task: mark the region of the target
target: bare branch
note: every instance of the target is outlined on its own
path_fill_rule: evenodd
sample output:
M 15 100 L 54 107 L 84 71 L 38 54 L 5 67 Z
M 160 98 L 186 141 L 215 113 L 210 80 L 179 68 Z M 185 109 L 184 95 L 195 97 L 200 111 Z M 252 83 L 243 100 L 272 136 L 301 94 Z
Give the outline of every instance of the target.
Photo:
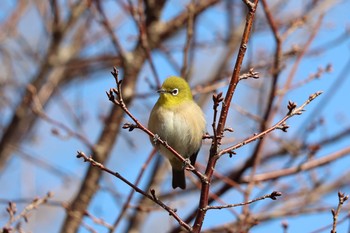
M 336 210 L 332 209 L 331 211 L 333 216 L 333 224 L 332 228 L 331 233 L 336 233 L 337 224 L 338 216 L 345 201 L 346 203 L 347 199 L 348 201 L 349 195 L 345 195 L 343 192 L 342 194 L 339 190 L 338 195 L 338 205 Z
M 288 119 L 296 115 L 300 115 L 304 110 L 305 106 L 307 105 L 317 97 L 323 93 L 319 91 L 309 96 L 309 98 L 299 107 L 298 108 L 294 102 L 289 102 L 288 107 L 289 112 L 286 115 L 286 116 L 274 125 L 273 126 L 258 134 L 256 134 L 249 138 L 237 144 L 222 150 L 219 152 L 219 156 L 221 156 L 224 154 L 237 149 L 245 145 L 254 141 L 262 138 L 267 134 L 271 132 L 276 129 L 280 129 L 284 131 L 286 131 L 288 127 L 285 123 Z
M 78 151 L 77 154 L 77 158 L 82 158 L 85 162 L 89 162 L 92 166 L 97 167 L 102 170 L 114 176 L 122 181 L 129 186 L 134 190 L 139 193 L 148 198 L 160 206 L 165 210 L 178 221 L 180 225 L 186 228 L 184 229 L 191 230 L 191 228 L 189 225 L 182 221 L 180 217 L 176 214 L 176 210 L 171 208 L 158 199 L 158 198 L 155 193 L 155 190 L 153 189 L 150 190 L 151 194 L 149 194 L 145 192 L 129 181 L 117 172 L 113 172 L 113 171 L 107 168 L 102 164 L 96 161 L 90 156 L 90 157 L 86 156 L 83 152 Z
M 204 210 L 217 209 L 231 208 L 245 205 L 249 205 L 250 204 L 264 199 L 269 198 L 276 201 L 277 197 L 282 196 L 282 193 L 277 191 L 274 191 L 271 193 L 258 198 L 245 202 L 236 204 L 232 204 L 220 206 L 208 206 L 204 208 Z

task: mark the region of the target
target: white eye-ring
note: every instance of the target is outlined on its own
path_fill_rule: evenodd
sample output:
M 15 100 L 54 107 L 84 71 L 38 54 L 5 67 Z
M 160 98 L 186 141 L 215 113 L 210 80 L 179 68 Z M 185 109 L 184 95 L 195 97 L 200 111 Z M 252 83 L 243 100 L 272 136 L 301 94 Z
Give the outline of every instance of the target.
M 174 96 L 178 95 L 179 91 L 177 88 L 174 88 L 171 92 L 172 95 Z

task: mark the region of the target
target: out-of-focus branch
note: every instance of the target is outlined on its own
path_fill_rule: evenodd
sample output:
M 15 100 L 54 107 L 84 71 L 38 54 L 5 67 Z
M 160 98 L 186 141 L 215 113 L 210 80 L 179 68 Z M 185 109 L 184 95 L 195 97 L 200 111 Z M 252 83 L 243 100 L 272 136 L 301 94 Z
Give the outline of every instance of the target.
M 319 30 L 323 19 L 323 15 L 320 15 L 318 19 L 316 24 L 311 33 L 305 45 L 301 51 L 298 55 L 295 62 L 292 67 L 290 72 L 284 85 L 283 90 L 278 91 L 285 94 L 286 90 L 289 90 L 292 82 L 295 77 L 296 72 L 299 66 L 301 61 L 308 50 L 312 42 L 315 38 Z M 279 95 L 279 97 L 277 101 L 277 108 L 278 110 L 280 105 L 281 105 L 284 95 Z
M 32 106 L 31 108 L 34 113 L 42 119 L 55 126 L 67 132 L 69 136 L 71 136 L 75 137 L 85 144 L 88 148 L 92 149 L 93 148 L 93 144 L 83 135 L 79 133 L 74 131 L 64 124 L 54 119 L 53 119 L 44 112 L 42 104 L 40 102 L 39 98 L 37 94 L 37 90 L 33 86 L 29 85 L 27 87 L 28 91 L 32 94 L 31 99 L 32 97 Z M 59 133 L 56 129 L 53 133 L 57 135 L 59 134 Z
M 162 182 L 164 177 L 164 173 L 168 168 L 166 163 L 161 163 L 162 159 L 160 156 L 157 156 L 156 163 L 152 170 L 151 171 L 150 177 L 152 177 L 155 179 L 149 179 L 149 180 L 144 190 L 148 190 L 152 187 L 159 187 Z M 130 232 L 137 232 L 141 230 L 139 229 L 144 229 L 144 225 L 145 219 L 149 216 L 149 212 L 147 211 L 134 211 L 134 212 L 127 223 L 127 226 L 123 232 L 127 233 Z M 148 207 L 152 205 L 152 201 L 144 196 L 142 196 L 139 200 L 137 205 L 136 208 L 141 210 Z
M 60 45 L 65 34 L 68 30 L 77 20 L 81 16 L 88 6 L 85 1 L 82 1 L 73 7 L 71 16 L 68 18 L 67 22 L 53 28 L 52 29 L 52 39 L 49 46 L 47 54 L 44 57 L 36 75 L 32 79 L 30 83 L 38 92 L 39 96 L 43 95 L 41 102 L 44 107 L 52 94 L 54 89 L 58 87 L 55 85 L 59 83 L 62 78 L 63 80 L 64 68 L 56 68 L 50 75 L 50 71 L 54 68 L 57 63 L 64 64 L 66 63 L 75 56 L 78 48 L 73 49 L 63 57 L 59 57 L 62 53 Z M 4 131 L 0 140 L 0 170 L 4 167 L 14 148 L 21 142 L 26 134 L 25 132 L 30 131 L 36 120 L 30 110 L 29 106 L 31 99 L 31 94 L 27 89 L 20 102 L 14 111 L 12 118 Z M 78 29 L 76 33 L 80 33 Z
M 323 110 L 332 99 L 335 95 L 334 94 L 339 86 L 343 85 L 343 83 L 347 80 L 348 76 L 349 73 L 348 68 L 350 65 L 350 57 L 348 57 L 348 59 L 346 63 L 342 68 L 342 69 L 339 74 L 333 82 L 331 86 L 327 89 L 325 94 L 319 103 L 304 121 L 300 126 L 297 131 L 298 135 L 299 135 L 301 131 L 303 135 L 304 134 L 307 133 L 305 129 L 306 129 L 308 124 L 316 117 L 321 113 L 323 112 Z
M 129 194 L 125 202 L 119 215 L 116 219 L 114 223 L 112 229 L 111 227 L 110 233 L 113 233 L 124 216 L 130 204 L 132 198 L 136 190 L 132 189 Z M 134 183 L 134 184 L 136 187 L 138 186 L 145 171 L 148 167 L 151 161 L 156 153 L 156 151 L 157 150 L 153 149 L 143 166 L 138 175 Z
M 156 70 L 151 53 L 151 50 L 150 43 L 153 43 L 153 35 L 150 34 L 150 30 L 146 27 L 146 17 L 142 9 L 142 3 L 140 0 L 136 10 L 134 10 L 134 7 L 131 0 L 128 1 L 128 2 L 131 9 L 131 14 L 138 27 L 139 33 L 139 41 L 141 46 L 145 53 L 150 65 L 156 82 L 158 87 L 160 87 L 160 79 Z M 158 7 L 155 9 L 162 9 L 164 5 L 165 1 L 161 0 L 161 1 L 157 2 Z M 146 4 L 147 8 L 147 12 L 151 12 L 150 8 L 151 4 Z M 149 24 L 151 23 L 150 18 L 148 18 L 147 23 Z M 160 18 L 156 17 L 152 18 L 153 20 L 157 20 Z M 153 7 L 156 5 L 152 4 Z M 151 28 L 150 24 L 148 26 Z
M 191 16 L 187 10 L 182 12 L 178 15 L 169 21 L 164 25 L 159 25 L 159 28 L 156 29 L 159 31 L 159 36 L 161 41 L 163 41 L 167 38 L 169 38 L 169 34 L 170 35 L 182 28 L 188 22 L 188 18 Z M 194 18 L 199 15 L 204 11 L 208 9 L 212 6 L 216 4 L 222 2 L 219 0 L 201 0 L 196 5 L 195 3 L 194 8 L 192 13 Z
M 250 181 L 257 182 L 261 182 L 278 178 L 298 173 L 302 171 L 306 171 L 311 169 L 320 167 L 330 163 L 338 159 L 348 155 L 350 154 L 350 147 L 348 147 L 341 150 L 335 152 L 329 155 L 316 159 L 308 161 L 300 165 L 300 166 L 283 169 L 275 171 L 262 174 L 256 174 L 252 179 L 247 177 L 243 177 L 241 181 L 245 183 Z
M 98 184 L 101 174 L 101 170 L 90 166 L 77 195 L 71 204 L 69 210 L 75 214 L 67 215 L 60 232 L 70 233 L 76 232 L 79 227 L 85 211 L 90 203 L 93 196 L 98 189 Z M 114 106 L 109 114 L 103 129 L 96 143 L 92 152 L 94 158 L 102 164 L 106 161 L 113 147 L 120 129 L 119 126 L 121 123 L 124 114 L 122 110 L 116 106 Z M 133 65 L 126 66 L 124 71 L 127 78 L 123 79 L 124 89 L 129 93 L 124 100 L 127 106 L 132 100 L 132 94 L 136 84 L 137 75 L 145 58 L 144 54 L 137 49 L 135 54 L 139 53 L 138 58 L 133 61 Z M 80 197 L 84 195 L 84 198 Z
M 263 114 L 262 121 L 259 122 L 259 131 L 265 131 L 269 125 L 271 120 L 273 116 L 272 108 L 274 100 L 277 87 L 278 78 L 281 71 L 282 44 L 281 36 L 280 35 L 274 18 L 266 2 L 266 0 L 262 0 L 262 7 L 275 40 L 276 45 L 274 57 L 273 61 L 272 74 L 272 78 L 270 90 L 267 98 L 266 107 Z M 264 143 L 264 138 L 257 143 L 251 156 L 246 163 L 247 167 L 252 167 L 250 175 L 253 176 L 256 172 L 258 166 L 260 162 L 261 154 Z M 250 182 L 246 190 L 244 197 L 245 201 L 249 200 L 252 191 L 256 183 Z M 243 216 L 249 216 L 249 206 L 243 206 Z M 246 222 L 248 218 L 247 217 L 242 220 Z M 242 224 L 245 225 L 245 223 Z
M 188 5 L 188 10 L 189 14 L 187 28 L 187 35 L 186 42 L 184 47 L 183 56 L 183 64 L 181 70 L 181 77 L 182 77 L 187 80 L 188 80 L 188 77 L 187 76 L 189 71 L 188 68 L 188 63 L 189 51 L 192 40 L 193 35 L 194 31 L 194 18 L 193 13 L 194 7 L 194 3 L 192 0 L 192 3 Z
M 307 142 L 301 143 L 294 141 L 297 139 L 291 139 L 290 141 L 288 140 L 281 143 L 281 147 L 278 150 L 270 152 L 263 157 L 262 160 L 265 163 L 272 159 L 288 154 L 292 154 L 294 156 L 301 155 L 299 154 L 306 153 L 308 149 L 309 150 L 313 148 L 318 148 L 332 145 L 333 144 L 346 139 L 350 136 L 350 127 L 339 132 L 311 143 L 305 143 Z M 289 146 L 293 144 L 295 144 L 293 146 Z
M 6 209 L 10 216 L 9 220 L 2 229 L 2 232 L 12 232 L 12 227 L 10 226 L 17 222 L 22 218 L 27 222 L 29 217 L 28 215 L 31 211 L 36 209 L 41 205 L 47 202 L 53 195 L 54 194 L 50 192 L 44 197 L 40 198 L 36 198 L 29 204 L 18 214 L 16 216 L 17 211 L 16 204 L 12 202 L 9 202 L 9 206 Z
M 125 52 L 120 43 L 119 40 L 115 34 L 112 27 L 109 22 L 105 13 L 102 8 L 101 3 L 102 2 L 98 0 L 94 0 L 94 2 L 99 13 L 101 17 L 101 24 L 103 25 L 112 41 L 112 43 L 114 46 L 117 52 L 122 59 L 120 60 L 124 61 L 127 59 L 125 53 Z

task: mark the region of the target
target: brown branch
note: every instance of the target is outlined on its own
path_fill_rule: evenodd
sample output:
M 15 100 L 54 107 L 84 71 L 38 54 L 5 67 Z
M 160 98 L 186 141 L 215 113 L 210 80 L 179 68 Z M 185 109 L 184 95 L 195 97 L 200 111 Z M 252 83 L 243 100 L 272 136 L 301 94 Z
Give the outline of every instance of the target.
M 246 23 L 242 37 L 242 41 L 241 42 L 239 51 L 233 71 L 229 85 L 228 90 L 224 99 L 217 128 L 218 135 L 222 135 L 224 131 L 225 125 L 226 120 L 230 104 L 239 80 L 241 68 L 247 47 L 253 23 L 258 0 L 254 0 L 254 8 L 250 8 L 248 15 L 247 13 Z M 220 145 L 220 138 L 215 146 Z M 215 153 L 209 156 L 213 157 Z
M 94 0 L 94 2 L 99 13 L 101 17 L 101 23 L 104 27 L 108 34 L 111 39 L 112 43 L 116 50 L 119 54 L 123 62 L 127 59 L 126 58 L 125 52 L 113 30 L 113 29 L 110 24 L 105 13 L 104 12 L 101 5 L 101 1 L 97 0 Z
M 36 198 L 29 204 L 17 215 L 16 214 L 17 211 L 16 204 L 12 202 L 9 202 L 9 207 L 8 205 L 7 212 L 9 213 L 10 217 L 9 221 L 6 223 L 3 229 L 3 230 L 10 229 L 11 229 L 11 225 L 23 218 L 27 223 L 28 219 L 28 215 L 31 211 L 36 209 L 41 205 L 47 202 L 53 195 L 53 193 L 49 192 L 48 192 L 45 197 L 40 198 Z M 11 231 L 6 231 L 9 232 Z
M 131 0 L 128 0 L 128 3 L 131 9 L 131 13 L 133 18 L 137 25 L 139 30 L 139 39 L 141 46 L 143 49 L 145 53 L 148 60 L 158 88 L 162 84 L 160 83 L 160 79 L 155 67 L 151 53 L 151 49 L 149 43 L 149 27 L 146 27 L 146 20 L 144 14 L 142 10 L 142 3 L 140 0 L 136 10 L 134 10 L 134 8 L 133 4 Z M 159 5 L 162 7 L 163 6 L 165 2 L 161 1 Z
M 298 68 L 299 67 L 301 62 L 310 46 L 312 42 L 315 38 L 320 28 L 323 18 L 324 15 L 322 14 L 318 19 L 316 24 L 312 31 L 310 36 L 307 41 L 300 53 L 298 55 L 294 64 L 293 65 L 285 83 L 282 90 L 279 91 L 282 93 L 286 93 L 287 90 L 289 90 L 293 79 L 294 78 Z M 284 96 L 280 95 L 277 102 L 277 107 L 278 109 L 281 104 Z
M 245 145 L 254 141 L 262 138 L 267 134 L 273 131 L 274 130 L 279 129 L 286 132 L 286 130 L 290 127 L 285 124 L 285 123 L 288 119 L 296 115 L 301 115 L 304 110 L 305 112 L 305 105 L 306 106 L 312 101 L 320 95 L 323 93 L 321 92 L 317 92 L 311 95 L 310 95 L 308 99 L 299 107 L 296 106 L 294 102 L 289 102 L 289 103 L 288 107 L 289 111 L 284 118 L 283 118 L 273 126 L 258 134 L 256 134 L 241 142 L 235 145 L 229 147 L 220 151 L 218 155 L 219 156 L 221 156 L 226 153 L 232 153 L 232 151 L 237 149 Z
M 54 24 L 54 28 L 52 28 L 52 36 L 45 56 L 41 59 L 42 63 L 39 65 L 37 74 L 33 76 L 29 84 L 33 86 L 38 90 L 38 93 L 43 93 L 44 97 L 41 99 L 41 103 L 45 106 L 49 99 L 53 94 L 55 88 L 55 84 L 60 83 L 64 78 L 64 69 L 62 68 L 53 69 L 58 62 L 57 55 L 62 53 L 60 46 L 64 36 L 67 32 L 74 24 L 87 8 L 88 6 L 85 1 L 76 3 L 72 8 L 71 13 L 66 22 L 63 22 L 59 25 Z M 20 102 L 14 111 L 14 114 L 10 120 L 0 140 L 0 170 L 4 167 L 8 159 L 13 152 L 11 148 L 15 148 L 23 139 L 26 132 L 30 131 L 36 121 L 36 120 L 29 108 L 28 109 L 31 93 L 27 90 L 26 90 Z M 76 54 L 77 50 L 73 49 L 69 53 L 65 55 L 64 59 L 60 61 L 64 64 L 71 60 Z M 49 83 L 50 88 L 44 85 Z M 76 49 L 80 48 L 80 44 L 76 48 Z M 13 145 L 10 149 L 9 145 Z
M 281 67 L 280 62 L 281 64 L 282 48 L 282 41 L 275 21 L 271 13 L 270 9 L 267 5 L 265 0 L 262 0 L 262 6 L 266 17 L 273 34 L 276 44 L 275 53 L 273 62 L 272 75 L 272 80 L 269 94 L 268 95 L 267 105 L 263 115 L 263 119 L 260 123 L 259 130 L 264 131 L 266 130 L 270 122 L 273 117 L 273 113 L 271 112 L 275 96 L 278 78 L 281 71 Z M 246 162 L 246 167 L 251 166 L 252 168 L 250 174 L 251 178 L 256 173 L 257 167 L 260 162 L 261 153 L 264 143 L 264 138 L 257 143 L 257 144 L 250 159 Z M 256 183 L 250 182 L 248 186 L 244 195 L 244 199 L 245 201 L 249 200 L 250 195 Z M 249 206 L 243 206 L 243 216 L 248 216 L 243 219 L 243 225 L 245 225 L 249 214 Z
M 128 214 L 128 220 L 124 232 L 138 232 L 144 228 L 143 222 L 144 224 L 145 219 L 149 217 L 149 212 L 145 212 L 142 210 L 147 209 L 153 204 L 152 201 L 144 196 L 143 196 L 137 200 L 136 209 L 141 211 L 135 211 L 129 216 Z M 164 173 L 168 171 L 167 164 L 163 163 L 161 156 L 156 156 L 155 160 L 155 164 L 149 172 L 149 177 L 150 177 L 147 181 L 145 185 L 145 190 L 149 190 L 153 187 L 159 187 L 162 182 L 164 178 Z M 164 196 L 160 197 L 160 198 L 165 200 Z M 155 208 L 160 209 L 157 205 Z
M 332 209 L 333 223 L 333 224 L 332 228 L 331 233 L 335 233 L 338 231 L 336 231 L 338 216 L 342 207 L 345 201 L 346 203 L 347 199 L 348 201 L 349 195 L 345 195 L 343 192 L 342 194 L 339 190 L 338 195 L 338 205 L 336 210 Z
M 183 63 L 181 71 L 181 75 L 184 79 L 188 80 L 188 78 L 187 76 L 189 71 L 188 68 L 188 62 L 189 50 L 192 40 L 194 28 L 194 5 L 195 5 L 193 0 L 190 3 L 187 8 L 189 17 L 188 15 L 187 32 L 187 37 L 186 42 L 184 47 L 183 56 Z
M 93 222 L 99 225 L 103 226 L 108 229 L 110 230 L 113 229 L 113 226 L 108 223 L 104 220 L 100 218 L 98 218 L 94 216 L 88 211 L 86 209 L 85 214 L 85 216 L 89 217 Z
M 219 206 L 208 206 L 204 208 L 204 210 L 217 209 L 231 208 L 241 206 L 248 205 L 255 202 L 268 198 L 273 199 L 271 200 L 275 200 L 278 198 L 276 197 L 282 196 L 282 193 L 277 191 L 273 191 L 272 193 L 265 195 L 249 201 L 235 204 L 231 204 Z
M 305 171 L 323 166 L 345 156 L 349 155 L 350 151 L 350 147 L 348 147 L 343 149 L 326 156 L 306 162 L 298 166 L 284 169 L 275 171 L 262 174 L 254 175 L 253 179 L 247 177 L 243 177 L 241 181 L 245 183 L 250 181 L 255 182 L 261 182 L 278 178 L 295 174 L 301 171 Z
M 77 158 L 83 158 L 85 162 L 89 162 L 93 167 L 97 167 L 101 170 L 110 174 L 114 176 L 122 181 L 134 190 L 144 196 L 151 200 L 155 203 L 157 204 L 165 210 L 178 221 L 181 226 L 190 231 L 191 227 L 186 223 L 176 214 L 176 210 L 171 208 L 161 201 L 160 202 L 159 198 L 156 196 L 154 188 L 150 190 L 151 194 L 149 194 L 145 192 L 139 188 L 129 181 L 127 179 L 117 172 L 115 172 L 107 168 L 102 164 L 96 161 L 90 156 L 90 157 L 86 156 L 83 152 L 78 151 L 77 154 Z
M 222 107 L 216 131 L 217 136 L 215 141 L 211 144 L 209 159 L 205 173 L 209 181 L 211 180 L 218 157 L 217 153 L 224 132 L 226 120 L 229 108 L 230 107 L 232 98 L 239 80 L 239 77 L 243 60 L 247 47 L 248 42 L 252 28 L 253 23 L 256 9 L 257 8 L 258 0 L 255 0 L 253 5 L 246 3 L 249 9 L 246 18 L 246 22 L 241 41 L 240 47 L 235 64 L 228 89 L 224 100 L 223 101 Z M 204 209 L 208 205 L 209 195 L 210 182 L 203 182 L 202 185 L 199 204 L 198 209 L 193 227 L 193 232 L 200 232 L 204 219 L 206 212 Z
M 214 146 L 214 144 L 218 139 L 217 131 L 216 126 L 218 110 L 219 104 L 225 99 L 222 97 L 222 93 L 218 93 L 220 94 L 213 94 L 213 98 L 212 96 L 213 102 L 213 118 L 212 127 L 213 131 L 212 146 Z
M 89 149 L 93 149 L 93 145 L 85 136 L 85 135 L 79 133 L 71 129 L 67 126 L 61 122 L 58 121 L 54 119 L 49 116 L 44 112 L 43 107 L 38 97 L 36 88 L 32 85 L 28 85 L 27 88 L 28 90 L 31 94 L 32 104 L 31 108 L 34 114 L 35 114 L 45 121 L 54 126 L 63 130 L 67 132 L 69 137 L 71 136 L 76 138 L 86 145 Z M 56 128 L 52 132 L 52 133 L 58 136 L 59 136 L 59 132 Z
M 223 79 L 221 79 L 213 81 L 209 81 L 209 82 L 198 85 L 192 90 L 192 94 L 194 95 L 199 94 L 203 94 L 215 92 L 218 89 L 227 86 L 230 80 L 227 76 L 227 79 L 226 77 Z M 254 71 L 253 67 L 248 70 L 248 72 L 244 73 L 239 76 L 239 81 L 245 80 L 248 79 L 258 79 L 259 77 L 259 72 Z
M 328 230 L 333 227 L 333 221 L 332 224 L 329 224 L 322 227 L 318 229 L 311 232 L 309 233 L 321 233 L 326 231 L 327 230 Z M 344 222 L 349 220 L 350 214 L 349 212 L 347 215 L 345 215 L 342 219 L 338 220 L 337 221 L 337 225 Z M 320 212 L 315 212 L 318 213 Z M 349 211 L 348 209 L 347 211 Z

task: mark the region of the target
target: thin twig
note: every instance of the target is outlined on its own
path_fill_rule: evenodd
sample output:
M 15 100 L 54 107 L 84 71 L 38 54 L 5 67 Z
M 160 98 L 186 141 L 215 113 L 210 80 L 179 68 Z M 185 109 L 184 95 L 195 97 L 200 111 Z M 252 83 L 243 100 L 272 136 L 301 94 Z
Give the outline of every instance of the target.
M 15 215 L 17 211 L 16 209 L 16 205 L 14 203 L 10 202 L 8 207 L 7 210 L 10 216 L 10 218 L 8 222 L 6 223 L 5 227 L 10 228 L 12 224 L 18 221 L 22 218 L 27 222 L 28 220 L 28 213 L 35 209 L 37 209 L 39 205 L 46 203 L 51 197 L 52 199 L 53 194 L 52 192 L 48 192 L 45 197 L 40 198 L 36 198 L 28 205 L 24 208 L 20 214 L 16 215 Z
M 282 195 L 282 193 L 277 191 L 274 191 L 271 193 L 258 198 L 245 202 L 235 204 L 231 204 L 218 206 L 208 206 L 204 208 L 204 210 L 217 209 L 231 208 L 245 205 L 249 205 L 250 204 L 264 199 L 269 198 L 273 200 L 274 200 L 278 199 L 276 198 Z
M 230 80 L 230 78 L 228 77 L 226 78 L 217 80 L 213 82 L 212 81 L 207 83 L 202 84 L 197 86 L 192 90 L 192 94 L 195 95 L 200 93 L 201 94 L 211 93 L 220 88 L 227 86 Z M 254 71 L 253 67 L 252 69 L 251 67 L 248 72 L 244 73 L 239 76 L 239 81 L 248 79 L 252 78 L 253 79 L 258 79 L 259 77 L 259 72 Z
M 293 65 L 285 83 L 281 91 L 281 93 L 286 93 L 289 89 L 294 78 L 298 68 L 307 51 L 311 45 L 312 42 L 315 38 L 321 26 L 321 25 L 324 15 L 320 15 L 314 28 L 311 33 L 311 34 L 306 43 L 301 51 L 301 53 L 299 53 L 294 64 Z M 277 101 L 276 107 L 278 110 L 280 105 L 281 105 L 284 95 L 279 95 L 279 97 Z
M 133 17 L 138 27 L 139 31 L 139 39 L 142 47 L 150 64 L 151 70 L 155 78 L 156 83 L 159 88 L 161 84 L 159 76 L 155 68 L 155 66 L 152 57 L 148 40 L 147 29 L 145 25 L 144 12 L 143 14 L 142 4 L 140 0 L 136 11 L 131 0 L 127 0 L 131 10 L 131 14 Z
M 332 228 L 331 233 L 336 233 L 337 222 L 339 214 L 344 203 L 345 202 L 348 200 L 349 196 L 350 195 L 345 195 L 343 192 L 342 194 L 339 190 L 338 195 L 338 205 L 336 210 L 333 209 L 331 210 L 333 218 L 333 224 Z
M 309 233 L 321 233 L 326 231 L 327 230 L 328 230 L 333 227 L 333 221 L 332 223 L 327 225 L 323 226 L 320 228 Z M 338 220 L 337 221 L 337 225 L 344 222 L 349 220 L 350 216 L 350 212 L 347 212 L 349 213 L 345 215 L 342 219 Z M 316 213 L 321 213 L 318 211 L 316 212 L 315 210 Z
M 332 66 L 333 65 L 329 64 L 324 67 L 326 68 L 319 67 L 316 72 L 312 73 L 305 79 L 292 85 L 287 89 L 289 90 L 281 89 L 280 89 L 276 91 L 276 95 L 285 95 L 286 91 L 290 92 L 291 91 L 301 87 L 304 86 L 312 81 L 322 78 L 320 77 L 326 73 L 328 73 L 332 72 Z
M 105 13 L 102 8 L 101 3 L 101 1 L 95 0 L 94 1 L 97 9 L 100 14 L 101 18 L 101 24 L 103 25 L 111 39 L 113 45 L 119 54 L 122 59 L 123 62 L 127 61 L 126 60 L 126 56 L 124 50 L 114 32 L 109 22 Z
M 309 98 L 299 107 L 298 108 L 294 102 L 289 102 L 288 108 L 289 110 L 287 114 L 281 120 L 271 127 L 262 132 L 258 134 L 256 134 L 241 142 L 235 145 L 229 147 L 219 152 L 218 156 L 221 156 L 226 153 L 230 153 L 235 150 L 241 147 L 258 139 L 260 139 L 267 134 L 274 130 L 279 129 L 283 131 L 285 131 L 290 127 L 285 124 L 285 123 L 288 119 L 296 115 L 301 115 L 304 110 L 305 106 L 307 105 L 317 97 L 323 93 L 320 91 L 309 96 Z
M 68 133 L 68 137 L 71 136 L 76 138 L 79 140 L 92 150 L 94 146 L 85 136 L 71 129 L 67 126 L 61 122 L 54 119 L 49 116 L 44 112 L 43 107 L 38 97 L 36 88 L 32 85 L 28 85 L 27 88 L 28 92 L 32 93 L 31 94 L 32 103 L 31 108 L 34 114 L 35 114 L 44 120 L 52 125 L 65 131 Z M 59 132 L 57 129 L 53 129 L 52 132 L 54 135 L 59 136 Z

